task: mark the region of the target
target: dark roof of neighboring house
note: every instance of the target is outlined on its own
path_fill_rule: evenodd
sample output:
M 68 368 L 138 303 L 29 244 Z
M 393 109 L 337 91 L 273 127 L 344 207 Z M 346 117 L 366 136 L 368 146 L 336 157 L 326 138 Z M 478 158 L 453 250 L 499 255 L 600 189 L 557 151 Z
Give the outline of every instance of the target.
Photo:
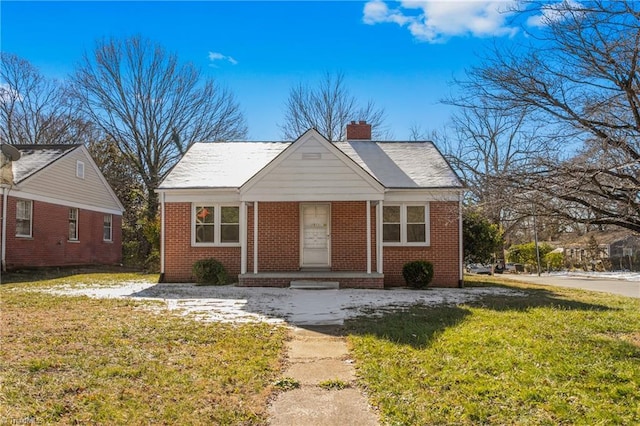
M 459 189 L 464 187 L 458 177 L 432 142 L 398 142 L 348 141 L 332 143 L 340 150 L 387 188 L 452 188 Z M 200 188 L 239 188 L 293 143 L 291 142 L 212 142 L 194 144 L 161 184 L 160 189 Z
M 21 156 L 19 160 L 12 163 L 12 167 L 14 178 L 14 182 L 18 183 L 54 162 L 69 152 L 81 146 L 80 144 L 67 144 L 63 145 L 14 145 L 20 152 Z

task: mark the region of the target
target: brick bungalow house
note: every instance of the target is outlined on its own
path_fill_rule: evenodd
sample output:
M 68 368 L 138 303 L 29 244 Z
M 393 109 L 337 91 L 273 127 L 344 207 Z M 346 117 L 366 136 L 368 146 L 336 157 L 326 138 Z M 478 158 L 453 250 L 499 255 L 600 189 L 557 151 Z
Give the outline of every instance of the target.
M 0 190 L 3 198 L 0 204 L 1 225 L 0 236 L 3 270 L 28 267 L 69 266 L 75 265 L 120 264 L 122 253 L 121 226 L 124 208 L 102 175 L 86 148 L 82 145 L 16 145 L 21 157 L 14 162 L 2 154 L 2 172 L 0 176 Z
M 462 253 L 460 204 L 463 187 L 459 179 L 432 142 L 377 142 L 371 140 L 371 126 L 365 122 L 352 122 L 347 128 L 347 141 L 331 143 L 314 129 L 310 129 L 293 142 L 218 142 L 194 144 L 158 188 L 161 205 L 161 279 L 167 282 L 192 281 L 191 268 L 196 260 L 211 257 L 218 259 L 240 286 L 289 286 L 292 281 L 330 281 L 345 287 L 379 288 L 405 285 L 401 272 L 403 265 L 411 260 L 430 260 L 434 265 L 434 286 L 453 287 L 462 285 Z

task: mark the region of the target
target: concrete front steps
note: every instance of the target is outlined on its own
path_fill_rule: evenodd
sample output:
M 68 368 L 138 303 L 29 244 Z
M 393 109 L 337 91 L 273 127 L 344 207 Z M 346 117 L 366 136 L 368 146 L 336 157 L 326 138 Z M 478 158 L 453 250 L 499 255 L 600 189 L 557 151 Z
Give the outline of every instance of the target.
M 303 280 L 295 280 L 290 282 L 290 289 L 307 289 L 311 290 L 334 289 L 340 289 L 340 283 L 336 281 L 325 281 Z
M 269 272 L 247 273 L 238 275 L 238 286 L 243 287 L 276 287 L 285 288 L 290 287 L 292 282 L 302 282 L 317 281 L 323 283 L 339 283 L 339 289 L 350 288 L 357 288 L 380 289 L 384 289 L 384 275 L 379 273 L 323 271 L 293 271 L 289 272 Z

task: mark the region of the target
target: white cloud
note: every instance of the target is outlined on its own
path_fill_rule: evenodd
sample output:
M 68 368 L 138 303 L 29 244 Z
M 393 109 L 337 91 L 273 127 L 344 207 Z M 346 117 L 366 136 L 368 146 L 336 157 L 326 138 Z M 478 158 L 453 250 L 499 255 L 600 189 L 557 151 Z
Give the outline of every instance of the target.
M 577 12 L 582 8 L 581 4 L 572 0 L 564 0 L 554 4 L 542 5 L 541 10 L 542 14 L 529 17 L 526 24 L 533 27 L 542 27 L 550 24 L 551 23 L 560 21 L 564 19 L 566 15 L 572 11 Z
M 414 37 L 419 40 L 431 43 L 443 42 L 452 37 L 470 35 L 477 37 L 504 36 L 511 36 L 517 32 L 517 28 L 508 26 L 506 20 L 513 12 L 509 9 L 516 6 L 517 0 L 476 1 L 435 1 L 431 0 L 413 1 L 401 1 L 398 8 L 390 9 L 387 3 L 381 0 L 371 0 L 365 4 L 363 12 L 363 22 L 371 25 L 379 23 L 395 23 L 401 26 L 406 26 Z
M 232 64 L 233 65 L 235 65 L 239 62 L 230 56 L 224 55 L 218 52 L 215 52 L 209 51 L 208 56 L 210 62 L 210 66 L 218 66 L 214 63 L 221 60 L 226 61 Z

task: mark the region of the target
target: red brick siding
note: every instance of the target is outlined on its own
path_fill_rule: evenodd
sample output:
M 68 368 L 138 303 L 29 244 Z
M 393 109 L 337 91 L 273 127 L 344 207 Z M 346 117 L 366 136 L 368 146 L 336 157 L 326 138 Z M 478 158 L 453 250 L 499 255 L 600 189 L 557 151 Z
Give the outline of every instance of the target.
M 240 247 L 191 247 L 191 203 L 165 203 L 165 281 L 172 282 L 187 282 L 192 281 L 192 266 L 195 261 L 211 257 L 215 258 L 224 264 L 231 280 L 235 282 L 240 271 L 241 254 Z
M 332 271 L 350 271 L 367 272 L 366 217 L 366 202 L 332 202 L 331 207 L 331 227 Z M 375 271 L 375 212 L 372 208 L 371 216 L 372 228 L 372 253 L 373 271 Z
M 406 262 L 414 260 L 426 260 L 432 262 L 434 266 L 434 278 L 431 285 L 438 287 L 455 287 L 459 285 L 459 235 L 458 202 L 430 202 L 430 247 L 384 247 L 383 262 L 383 271 L 385 279 L 385 286 L 389 287 L 405 285 L 402 275 L 402 267 Z
M 411 260 L 424 259 L 434 263 L 435 276 L 433 286 L 456 287 L 459 279 L 458 248 L 458 217 L 457 202 L 432 202 L 430 207 L 431 233 L 431 247 L 384 247 L 384 286 L 404 286 L 401 270 L 404 263 Z M 259 241 L 258 272 L 291 272 L 299 270 L 300 254 L 300 208 L 298 202 L 259 202 L 258 207 L 259 216 L 258 223 Z M 191 281 L 191 266 L 196 260 L 213 256 L 224 263 L 232 279 L 240 273 L 241 252 L 239 247 L 191 247 L 191 203 L 166 203 L 165 208 L 166 221 L 165 230 L 165 280 L 170 281 Z M 365 272 L 367 268 L 366 261 L 366 202 L 332 202 L 331 207 L 331 218 L 332 270 Z M 247 211 L 247 272 L 253 272 L 253 206 L 249 205 Z M 376 272 L 375 221 L 375 207 L 371 206 L 371 241 L 372 271 Z M 378 284 L 354 282 L 349 286 L 358 287 L 374 287 Z M 276 279 L 264 281 L 264 285 L 279 286 L 283 281 Z M 257 285 L 256 281 L 246 278 L 243 284 L 248 286 Z
M 299 271 L 300 259 L 299 251 L 300 243 L 300 230 L 299 226 L 300 216 L 299 202 L 258 202 L 258 231 L 259 235 L 258 250 L 258 270 L 262 272 L 277 271 Z M 248 231 L 248 270 L 253 272 L 253 254 L 254 250 L 253 245 L 254 236 L 253 229 L 253 207 L 249 205 L 247 218 L 249 224 Z
M 32 201 L 32 238 L 15 237 L 16 204 L 18 199 L 9 196 L 7 212 L 6 257 L 7 268 L 12 269 L 24 267 L 64 266 L 79 265 L 114 264 L 120 263 L 122 254 L 121 225 L 122 217 L 118 215 L 112 215 L 112 242 L 103 241 L 103 227 L 104 213 L 82 209 L 78 209 L 78 229 L 79 240 L 75 242 L 68 241 L 69 218 L 69 207 L 37 201 Z

